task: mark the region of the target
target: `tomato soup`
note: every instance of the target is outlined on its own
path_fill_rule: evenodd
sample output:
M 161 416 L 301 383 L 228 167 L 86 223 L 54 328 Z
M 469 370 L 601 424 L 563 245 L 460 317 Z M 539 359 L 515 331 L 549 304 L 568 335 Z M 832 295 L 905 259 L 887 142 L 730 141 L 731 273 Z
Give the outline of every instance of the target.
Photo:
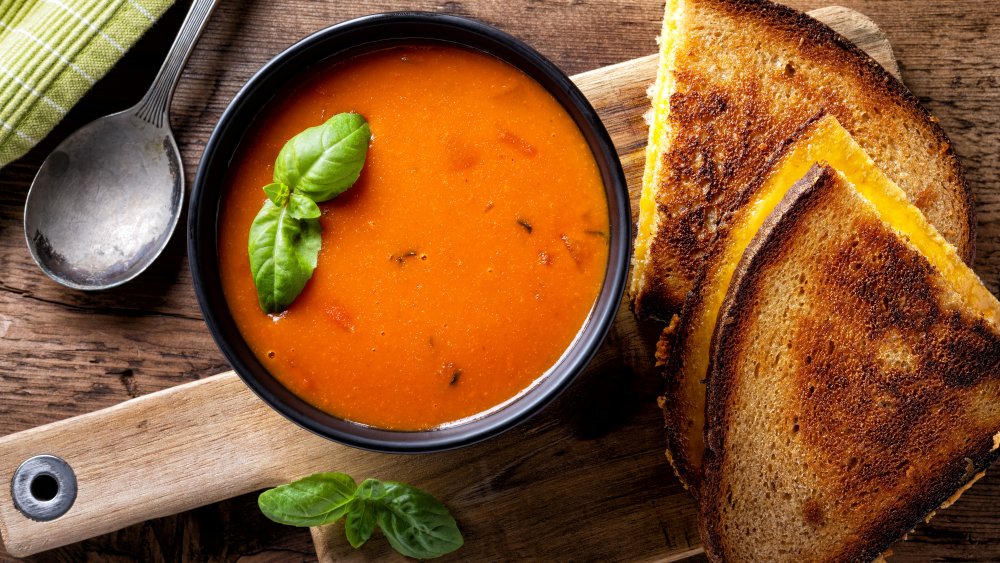
M 581 330 L 600 292 L 608 261 L 609 217 L 602 180 L 588 144 L 566 111 L 547 91 L 518 69 L 489 55 L 459 47 L 429 44 L 377 50 L 312 72 L 306 80 L 265 107 L 231 163 L 219 224 L 220 269 L 226 301 L 244 338 L 264 366 L 293 393 L 334 416 L 386 429 L 407 430 L 429 429 L 482 413 L 519 395 L 554 365 Z M 367 119 L 373 136 L 362 175 L 352 189 L 321 206 L 322 245 L 314 275 L 291 306 L 281 315 L 266 315 L 259 306 L 248 258 L 248 230 L 265 197 L 261 187 L 271 182 L 275 158 L 286 140 L 340 112 L 357 112 Z

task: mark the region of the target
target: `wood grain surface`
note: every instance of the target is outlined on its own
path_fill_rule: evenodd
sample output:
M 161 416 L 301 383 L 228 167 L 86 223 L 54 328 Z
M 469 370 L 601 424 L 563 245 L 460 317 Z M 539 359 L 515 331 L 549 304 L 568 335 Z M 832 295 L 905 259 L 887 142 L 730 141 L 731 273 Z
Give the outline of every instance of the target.
M 217 373 L 227 367 L 201 322 L 188 276 L 181 231 L 153 270 L 123 288 L 100 294 L 83 294 L 58 287 L 35 269 L 24 244 L 20 221 L 28 185 L 43 157 L 69 132 L 97 116 L 126 107 L 139 98 L 151 80 L 187 7 L 182 1 L 68 116 L 64 124 L 24 159 L 0 171 L 0 363 L 0 435 L 110 406 L 126 399 Z M 173 106 L 173 122 L 190 179 L 211 128 L 237 89 L 263 62 L 305 34 L 351 17 L 388 9 L 418 8 L 478 17 L 530 42 L 571 74 L 653 53 L 662 8 L 658 1 L 564 2 L 325 2 L 248 0 L 221 5 L 183 75 Z M 495 443 L 526 447 L 516 462 L 500 470 L 501 482 L 487 481 L 477 486 L 497 486 L 496 523 L 480 541 L 495 542 L 497 558 L 534 555 L 568 559 L 572 553 L 535 552 L 562 532 L 547 527 L 541 509 L 504 512 L 512 495 L 532 494 L 534 481 L 573 483 L 573 475 L 553 474 L 560 458 L 599 450 L 616 470 L 597 465 L 576 470 L 606 472 L 608 496 L 599 502 L 539 497 L 536 506 L 580 513 L 579 526 L 592 526 L 597 539 L 603 518 L 627 518 L 632 511 L 621 499 L 642 497 L 654 515 L 678 496 L 679 489 L 656 450 L 661 437 L 653 398 L 658 382 L 617 362 L 594 372 L 601 376 L 579 382 L 556 406 Z M 841 2 L 874 18 L 892 42 L 907 85 L 937 115 L 967 167 L 980 214 L 976 270 L 995 293 L 1000 279 L 1000 17 L 994 2 L 885 0 Z M 272 525 L 257 513 L 253 496 L 244 496 L 180 515 L 164 518 L 41 555 L 39 561 L 219 560 L 276 561 L 315 560 L 315 554 L 307 531 Z M 955 560 L 1000 561 L 1000 478 L 990 474 L 955 504 L 894 548 L 896 561 Z M 528 449 L 533 429 L 565 425 L 566 438 L 555 447 Z M 523 517 L 537 524 L 537 536 L 512 540 L 504 535 L 504 522 Z M 654 520 L 635 523 L 670 531 L 664 542 L 695 542 L 697 533 Z M 800 10 L 821 7 L 826 1 L 789 1 Z M 593 556 L 625 556 L 605 545 L 596 547 Z M 377 557 L 386 548 L 380 539 L 365 554 Z M 617 433 L 629 437 L 626 445 L 606 438 Z

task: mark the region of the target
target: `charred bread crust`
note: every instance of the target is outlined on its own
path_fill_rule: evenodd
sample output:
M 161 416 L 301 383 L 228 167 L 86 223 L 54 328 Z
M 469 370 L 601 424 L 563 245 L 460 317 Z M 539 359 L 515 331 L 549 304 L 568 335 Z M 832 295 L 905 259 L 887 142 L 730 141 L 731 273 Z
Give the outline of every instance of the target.
M 689 316 L 675 316 L 670 326 L 663 332 L 658 348 L 668 350 L 666 362 L 661 369 L 661 374 L 664 380 L 663 391 L 658 403 L 663 413 L 667 444 L 667 456 L 676 476 L 685 488 L 697 499 L 700 482 L 700 470 L 694 469 L 688 455 L 688 441 L 685 426 L 691 418 L 687 415 L 690 405 L 684 400 L 682 382 L 679 378 L 678 362 L 679 352 L 677 345 L 683 341 L 681 335 L 689 329 Z
M 754 308 L 754 301 L 760 293 L 763 272 L 789 252 L 789 241 L 796 239 L 799 224 L 809 215 L 811 209 L 833 188 L 836 172 L 827 167 L 814 167 L 784 198 L 755 237 L 740 263 L 720 313 L 720 322 L 714 334 L 707 392 L 705 475 L 700 502 L 706 552 L 712 560 L 723 560 L 725 555 L 720 526 L 723 484 L 721 474 L 726 458 L 726 431 L 735 390 L 732 370 L 755 319 L 744 313 Z M 829 561 L 874 560 L 893 543 L 940 507 L 952 502 L 963 487 L 976 479 L 999 455 L 997 434 L 978 436 L 956 456 L 946 460 L 932 474 L 926 487 L 907 500 L 907 504 L 868 523 L 868 528 L 860 528 L 862 540 L 845 546 L 841 552 L 830 555 Z M 970 320 L 952 316 L 952 322 L 962 323 L 961 330 L 977 343 L 985 343 L 985 349 L 968 345 L 969 338 L 936 344 L 935 357 L 943 353 L 952 356 L 947 381 L 947 392 L 973 385 L 983 378 L 995 378 L 996 369 L 1000 364 L 1000 340 L 994 328 L 981 319 Z M 906 277 L 907 272 L 891 271 L 884 275 Z M 914 287 L 915 294 L 926 293 L 927 288 Z M 949 424 L 947 415 L 941 415 L 942 424 Z M 894 463 L 897 459 L 887 459 L 886 464 Z
M 877 89 L 882 89 L 885 95 L 902 100 L 904 104 L 916 112 L 923 122 L 927 123 L 935 135 L 944 156 L 953 171 L 964 196 L 965 214 L 967 218 L 965 245 L 955 244 L 963 261 L 971 266 L 975 255 L 976 231 L 976 215 L 974 198 L 964 171 L 950 139 L 940 125 L 938 121 L 905 85 L 864 51 L 826 25 L 805 13 L 767 0 L 699 0 L 713 3 L 723 10 L 729 9 L 734 16 L 743 17 L 757 15 L 765 18 L 789 34 L 790 38 L 801 38 L 804 32 L 812 45 L 819 46 L 829 45 L 838 47 L 844 58 L 837 57 L 838 51 L 821 51 L 816 54 L 831 54 L 834 60 L 848 65 L 854 62 L 861 64 L 860 69 L 870 81 L 872 94 Z
M 663 274 L 650 273 L 645 274 L 646 282 L 642 289 L 629 299 L 629 306 L 636 318 L 643 320 L 648 320 L 666 323 L 670 321 L 681 311 L 681 307 L 669 297 L 669 291 L 664 288 Z M 654 270 L 657 266 L 653 259 L 647 267 Z M 659 232 L 653 238 L 659 238 Z M 650 245 L 657 244 L 655 240 Z
M 656 363 L 655 367 L 660 368 L 666 365 L 672 354 L 672 349 L 674 342 L 676 331 L 680 321 L 679 316 L 675 315 L 667 326 L 663 329 L 656 345 L 656 351 L 655 355 Z
M 631 299 L 633 312 L 639 317 L 667 321 L 682 309 L 685 298 L 715 240 L 705 227 L 709 217 L 720 215 L 722 224 L 744 194 L 725 193 L 729 180 L 717 177 L 714 172 L 694 167 L 705 147 L 692 140 L 678 137 L 656 157 L 671 160 L 664 163 L 664 175 L 653 189 L 657 193 L 656 212 L 661 218 L 676 214 L 672 220 L 663 219 L 650 241 L 650 256 L 641 290 Z M 819 61 L 841 73 L 855 76 L 860 98 L 870 99 L 875 106 L 894 105 L 908 118 L 926 127 L 936 141 L 942 168 L 951 178 L 945 183 L 951 188 L 928 195 L 933 199 L 945 194 L 954 205 L 954 223 L 936 226 L 943 232 L 959 229 L 954 235 L 948 237 L 966 263 L 971 263 L 974 254 L 976 221 L 973 197 L 964 172 L 949 139 L 937 122 L 906 87 L 862 50 L 822 23 L 801 12 L 763 0 L 697 0 L 735 19 L 763 22 L 773 33 L 771 40 L 783 45 L 796 45 L 803 58 Z M 679 82 L 691 87 L 691 91 L 674 93 L 671 97 L 671 121 L 678 131 L 691 130 L 701 121 L 708 122 L 727 111 L 740 111 L 747 115 L 730 116 L 734 123 L 752 128 L 755 123 L 788 123 L 778 127 L 766 126 L 753 131 L 760 136 L 759 156 L 753 156 L 754 147 L 729 147 L 727 151 L 748 155 L 745 162 L 726 162 L 724 174 L 752 177 L 771 152 L 806 115 L 776 117 L 756 106 L 753 97 L 762 95 L 753 84 L 734 84 L 731 89 L 715 91 L 695 74 L 676 71 Z M 688 178 L 704 175 L 706 197 L 675 193 L 670 171 Z M 825 108 L 847 126 L 852 109 L 839 103 Z
M 694 497 L 698 499 L 701 476 L 700 468 L 693 467 L 688 451 L 689 447 L 687 431 L 685 427 L 691 420 L 689 410 L 692 406 L 688 404 L 683 392 L 683 381 L 680 370 L 683 353 L 681 349 L 685 339 L 685 334 L 690 333 L 691 315 L 682 314 L 676 329 L 670 336 L 671 340 L 669 358 L 661 370 L 664 381 L 663 392 L 659 403 L 663 413 L 670 461 L 678 478 Z
M 872 534 L 873 538 L 869 543 L 848 546 L 840 553 L 829 559 L 833 561 L 856 561 L 873 560 L 917 525 L 929 519 L 935 511 L 950 505 L 956 492 L 975 482 L 997 458 L 1000 452 L 988 450 L 992 445 L 992 438 L 982 442 L 975 450 L 974 457 L 968 458 L 972 463 L 971 467 L 963 460 L 954 460 L 941 470 L 940 478 L 920 495 L 917 500 L 905 510 L 891 514 L 885 521 L 873 523 Z
M 691 408 L 704 408 L 703 404 L 691 405 L 684 395 L 683 366 L 689 352 L 689 343 L 693 329 L 693 321 L 699 318 L 698 314 L 703 306 L 709 270 L 719 261 L 723 259 L 725 246 L 722 242 L 729 230 L 720 230 L 718 237 L 705 261 L 702 271 L 695 280 L 693 290 L 689 292 L 680 315 L 674 317 L 668 343 L 658 346 L 670 351 L 661 372 L 665 381 L 660 406 L 664 413 L 668 449 L 675 473 L 697 500 L 701 477 L 701 467 L 694 467 L 688 452 L 689 442 L 685 427 L 693 423 Z M 776 153 L 772 155 L 764 169 L 740 196 L 739 208 L 743 207 L 762 187 L 778 162 L 787 154 L 791 146 L 804 136 L 826 113 L 824 109 L 809 117 L 791 136 L 784 140 Z M 668 336 L 665 330 L 662 340 Z
M 719 541 L 718 525 L 720 521 L 719 505 L 721 482 L 717 478 L 725 458 L 725 436 L 722 430 L 727 426 L 729 404 L 734 390 L 725 370 L 735 359 L 736 346 L 722 346 L 720 342 L 733 342 L 742 334 L 746 334 L 752 320 L 744 316 L 733 318 L 733 309 L 745 307 L 745 301 L 755 294 L 753 286 L 759 282 L 758 272 L 767 264 L 778 259 L 784 249 L 780 242 L 793 228 L 797 218 L 805 213 L 810 204 L 818 200 L 819 188 L 832 180 L 836 172 L 827 167 L 814 166 L 804 177 L 793 186 L 766 220 L 744 253 L 722 305 L 714 332 L 706 388 L 706 409 L 704 470 L 699 501 L 701 520 L 702 538 L 707 556 L 714 561 L 724 561 L 724 553 Z

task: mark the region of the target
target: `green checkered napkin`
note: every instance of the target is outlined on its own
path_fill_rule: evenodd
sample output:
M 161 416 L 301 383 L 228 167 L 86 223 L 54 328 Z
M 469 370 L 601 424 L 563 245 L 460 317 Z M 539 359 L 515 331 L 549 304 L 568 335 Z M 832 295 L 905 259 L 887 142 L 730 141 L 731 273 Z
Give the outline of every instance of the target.
M 52 130 L 67 112 L 119 59 L 160 16 L 174 0 L 0 0 L 0 168 L 20 157 Z

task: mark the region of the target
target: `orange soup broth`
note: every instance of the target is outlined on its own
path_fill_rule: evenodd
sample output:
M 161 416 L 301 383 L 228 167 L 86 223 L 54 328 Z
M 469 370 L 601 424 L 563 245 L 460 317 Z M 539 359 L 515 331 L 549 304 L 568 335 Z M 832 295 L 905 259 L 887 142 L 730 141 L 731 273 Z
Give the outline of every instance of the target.
M 608 211 L 600 174 L 585 139 L 560 104 L 529 76 L 496 58 L 459 47 L 424 45 L 374 51 L 318 71 L 290 94 L 271 103 L 257 120 L 231 165 L 219 229 L 220 267 L 225 296 L 243 337 L 266 368 L 297 396 L 338 417 L 387 429 L 422 430 L 476 415 L 515 397 L 555 364 L 583 326 L 600 290 L 608 261 Z M 288 138 L 341 112 L 360 112 L 369 122 L 373 137 L 362 174 L 352 189 L 321 206 L 322 248 L 313 278 L 286 312 L 272 318 L 259 308 L 247 250 L 249 226 L 265 199 L 261 187 L 271 182 L 275 157 Z

